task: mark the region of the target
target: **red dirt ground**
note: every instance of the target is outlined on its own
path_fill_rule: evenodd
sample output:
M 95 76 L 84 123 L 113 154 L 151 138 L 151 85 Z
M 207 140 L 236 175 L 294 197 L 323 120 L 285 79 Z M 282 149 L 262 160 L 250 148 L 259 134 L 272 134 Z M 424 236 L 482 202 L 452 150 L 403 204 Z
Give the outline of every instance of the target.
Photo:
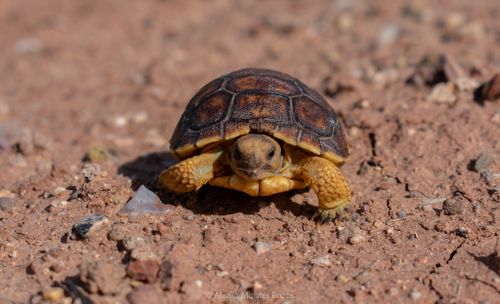
M 468 1 L 161 1 L 85 0 L 66 1 L 0 1 L 0 271 L 0 303 L 39 303 L 52 300 L 64 303 L 342 303 L 500 303 L 499 251 L 500 191 L 500 110 L 498 100 L 479 102 L 472 88 L 452 87 L 457 75 L 481 84 L 500 71 L 500 6 L 493 0 Z M 167 153 L 168 140 L 188 100 L 203 84 L 226 72 L 250 66 L 276 69 L 295 76 L 325 96 L 344 121 L 353 152 L 350 161 L 341 168 L 354 194 L 348 221 L 318 225 L 311 219 L 317 199 L 312 192 L 295 192 L 264 198 L 251 198 L 235 191 L 206 187 L 193 195 L 176 196 L 156 188 L 157 174 L 174 161 Z M 164 203 L 176 205 L 173 211 L 161 216 L 128 217 L 117 213 L 142 184 L 159 194 Z M 72 226 L 87 215 L 101 213 L 109 219 L 108 225 L 87 240 L 75 238 Z M 419 62 L 436 54 L 445 54 L 446 64 Z M 271 246 L 267 252 L 257 254 L 255 243 Z

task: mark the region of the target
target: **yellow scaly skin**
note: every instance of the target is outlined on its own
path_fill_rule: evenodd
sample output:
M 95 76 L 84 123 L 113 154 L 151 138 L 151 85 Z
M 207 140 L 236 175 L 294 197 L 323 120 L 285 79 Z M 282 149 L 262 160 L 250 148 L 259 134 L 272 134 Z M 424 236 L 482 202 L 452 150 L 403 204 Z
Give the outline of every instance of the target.
M 319 204 L 317 212 L 313 217 L 321 223 L 343 216 L 344 208 L 351 200 L 350 190 L 338 167 L 332 162 L 322 157 L 314 156 L 288 144 L 284 144 L 283 154 L 279 148 L 279 162 L 267 160 L 268 163 L 279 164 L 267 168 L 265 174 L 255 173 L 258 179 L 254 179 L 250 177 L 237 174 L 217 176 L 218 168 L 222 166 L 230 166 L 238 168 L 233 156 L 234 143 L 229 143 L 184 160 L 160 173 L 159 181 L 162 186 L 168 190 L 179 193 L 191 192 L 197 190 L 206 183 L 216 186 L 237 190 L 252 196 L 267 196 L 295 189 L 301 189 L 309 186 L 317 194 Z M 258 163 L 265 153 L 257 149 L 268 149 L 271 145 L 267 136 L 260 135 L 246 138 L 248 151 L 245 151 L 245 145 L 241 146 L 242 153 L 252 154 L 253 161 Z M 266 142 L 262 142 L 264 138 Z

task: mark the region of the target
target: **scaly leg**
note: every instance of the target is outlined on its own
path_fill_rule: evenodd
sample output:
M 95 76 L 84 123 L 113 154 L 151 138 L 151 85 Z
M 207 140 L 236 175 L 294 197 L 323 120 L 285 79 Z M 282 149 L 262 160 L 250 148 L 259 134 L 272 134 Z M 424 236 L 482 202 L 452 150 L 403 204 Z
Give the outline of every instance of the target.
M 159 184 L 168 190 L 179 193 L 191 192 L 192 191 L 197 190 L 213 178 L 214 166 L 218 159 L 223 154 L 223 150 L 212 150 L 193 157 L 189 158 L 178 163 L 161 172 L 159 179 Z
M 326 221 L 343 215 L 344 207 L 351 201 L 351 195 L 347 184 L 336 165 L 329 161 L 321 157 L 311 156 L 302 161 L 302 177 L 318 196 L 319 207 L 314 217 L 314 218 L 319 217 L 319 221 L 322 223 Z

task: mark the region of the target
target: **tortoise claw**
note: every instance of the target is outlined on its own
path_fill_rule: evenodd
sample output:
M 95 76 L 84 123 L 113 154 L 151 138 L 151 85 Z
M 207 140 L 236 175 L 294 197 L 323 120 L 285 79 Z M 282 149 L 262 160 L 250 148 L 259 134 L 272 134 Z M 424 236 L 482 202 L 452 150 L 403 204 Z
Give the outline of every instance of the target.
M 347 213 L 344 209 L 344 205 L 342 205 L 335 208 L 329 209 L 318 209 L 315 213 L 312 218 L 314 220 L 319 224 L 324 224 L 328 222 L 335 222 L 336 226 L 339 222 L 339 221 L 344 219 L 347 217 Z

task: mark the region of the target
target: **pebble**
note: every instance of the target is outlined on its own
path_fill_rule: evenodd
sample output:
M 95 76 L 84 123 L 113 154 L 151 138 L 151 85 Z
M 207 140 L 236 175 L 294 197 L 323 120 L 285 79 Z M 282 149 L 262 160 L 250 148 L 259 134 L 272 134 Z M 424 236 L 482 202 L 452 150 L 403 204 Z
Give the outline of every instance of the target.
M 100 146 L 93 146 L 87 151 L 86 156 L 85 158 L 91 162 L 101 162 L 105 161 L 109 159 L 109 153 L 104 147 Z
M 139 260 L 159 260 L 159 258 L 157 254 L 153 251 L 151 247 L 146 244 L 142 245 L 144 246 L 139 246 L 135 248 L 130 252 L 130 256 L 134 259 Z
M 311 263 L 315 265 L 324 266 L 330 266 L 331 264 L 330 256 L 326 255 L 324 256 L 318 257 L 311 260 Z
M 407 217 L 407 215 L 405 211 L 403 210 L 398 210 L 396 214 L 398 218 L 402 219 Z
M 336 278 L 336 280 L 337 282 L 346 283 L 350 281 L 350 277 L 344 274 L 339 274 Z
M 84 239 L 90 238 L 98 232 L 108 227 L 110 222 L 108 218 L 100 214 L 95 214 L 84 218 L 79 222 L 73 226 L 73 230 L 75 231 L 78 236 Z
M 421 298 L 421 294 L 416 288 L 412 288 L 409 295 L 412 300 L 416 301 L 420 299 Z
M 0 210 L 7 212 L 13 210 L 16 204 L 16 199 L 12 197 L 0 197 Z
M 349 243 L 347 244 L 355 245 L 361 243 L 364 239 L 364 238 L 361 234 L 357 234 L 357 233 L 348 238 L 347 242 Z
M 490 80 L 483 85 L 483 88 L 481 93 L 483 101 L 484 100 L 488 100 L 492 101 L 495 100 L 500 99 L 500 73 L 496 73 Z
M 257 241 L 259 242 L 255 242 L 253 246 L 258 255 L 265 253 L 271 250 L 272 246 L 270 243 L 263 242 Z
M 48 302 L 51 303 L 55 303 L 59 302 L 63 299 L 64 295 L 64 291 L 62 288 L 58 287 L 53 287 L 55 288 L 46 289 L 48 290 L 43 291 L 43 299 Z
M 15 43 L 14 48 L 16 52 L 21 54 L 34 53 L 38 53 L 44 50 L 44 46 L 41 40 L 35 37 L 28 37 L 17 40 Z
M 121 289 L 123 280 L 126 275 L 124 268 L 120 265 L 99 261 L 88 261 L 80 264 L 80 280 L 84 283 L 87 290 L 91 293 L 96 293 L 100 292 L 103 294 L 110 295 L 118 293 Z
M 395 42 L 399 35 L 400 30 L 398 25 L 396 24 L 387 24 L 380 30 L 378 35 L 377 40 L 378 45 L 382 46 L 390 44 L 392 44 Z
M 141 304 L 145 303 L 154 304 L 161 304 L 165 303 L 164 297 L 161 292 L 156 286 L 150 285 L 143 285 L 136 288 L 130 293 L 127 295 L 127 299 L 130 304 Z
M 129 214 L 133 213 L 137 214 L 160 213 L 165 213 L 170 212 L 176 208 L 172 205 L 168 204 L 163 204 L 158 196 L 143 185 L 142 184 L 135 194 L 133 198 L 122 208 L 120 212 Z
M 464 227 L 459 227 L 459 228 L 455 230 L 456 235 L 460 236 L 461 237 L 466 238 L 468 237 L 470 232 L 469 229 L 468 229 Z
M 143 238 L 135 236 L 130 236 L 125 238 L 124 238 L 122 243 L 127 251 L 130 251 L 140 246 L 142 246 L 145 244 L 145 240 Z
M 446 199 L 443 203 L 443 210 L 444 214 L 448 215 L 452 215 L 461 214 L 463 211 L 464 207 L 464 203 L 462 198 L 460 197 L 452 197 L 454 198 Z
M 480 86 L 479 82 L 471 78 L 465 77 L 460 77 L 454 81 L 454 83 L 456 87 L 459 91 L 472 91 L 476 89 Z
M 137 260 L 130 262 L 127 266 L 127 275 L 131 278 L 135 280 L 150 283 L 154 283 L 156 280 L 157 274 L 160 268 L 160 266 L 158 262 L 154 260 Z
M 487 153 L 486 152 L 482 152 L 479 156 L 474 162 L 474 166 L 473 167 L 476 172 L 480 172 L 486 170 L 491 165 L 493 161 L 491 156 Z
M 93 178 L 98 176 L 101 174 L 101 170 L 100 166 L 96 163 L 85 163 L 82 168 L 82 172 L 85 178 L 86 182 L 89 182 L 93 180 Z
M 121 241 L 125 239 L 129 233 L 129 232 L 126 225 L 122 224 L 115 224 L 114 226 L 113 224 L 111 231 L 109 232 L 108 237 L 110 240 L 117 241 Z
M 427 96 L 427 100 L 429 100 L 437 103 L 441 103 L 454 104 L 457 99 L 457 97 L 454 92 L 454 86 L 450 83 L 440 83 L 433 87 L 433 88 L 429 95 Z

